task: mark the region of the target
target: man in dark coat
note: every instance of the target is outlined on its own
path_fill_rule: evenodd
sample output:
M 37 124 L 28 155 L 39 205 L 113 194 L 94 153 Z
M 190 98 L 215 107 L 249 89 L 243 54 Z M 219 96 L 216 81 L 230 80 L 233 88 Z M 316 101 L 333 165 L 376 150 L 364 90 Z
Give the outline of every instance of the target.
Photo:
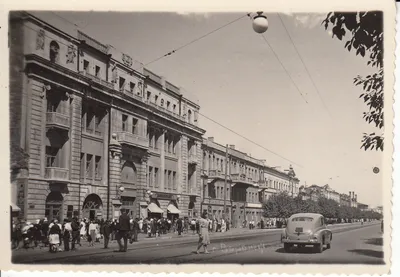
M 75 243 L 81 244 L 80 243 L 80 226 L 76 217 L 75 216 L 72 220 L 71 224 L 72 234 L 71 250 L 75 250 Z
M 180 217 L 177 221 L 177 227 L 178 235 L 181 235 L 182 230 L 183 226 L 183 223 L 181 218 Z
M 104 248 L 107 249 L 108 247 L 109 242 L 110 238 L 110 235 L 112 231 L 111 227 L 111 223 L 110 220 L 108 220 L 104 222 L 102 228 L 102 232 L 104 240 Z
M 126 252 L 127 250 L 128 237 L 130 230 L 130 219 L 124 210 L 119 218 L 119 224 L 118 237 L 117 239 L 119 247 L 119 251 L 122 252 Z M 121 241 L 122 238 L 124 241 L 124 246 L 122 246 Z
M 138 240 L 139 225 L 138 221 L 140 220 L 137 218 L 136 219 L 132 221 L 132 234 L 131 238 L 130 243 L 137 242 Z

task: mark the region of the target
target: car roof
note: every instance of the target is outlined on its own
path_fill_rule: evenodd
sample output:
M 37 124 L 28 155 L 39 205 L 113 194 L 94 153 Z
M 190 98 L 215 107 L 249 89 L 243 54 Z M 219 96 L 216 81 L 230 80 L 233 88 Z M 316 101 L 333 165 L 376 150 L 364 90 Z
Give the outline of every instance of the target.
M 322 217 L 322 215 L 321 214 L 313 213 L 296 213 L 298 214 L 294 214 L 289 218 L 300 217 L 310 217 L 314 219 L 317 218 Z

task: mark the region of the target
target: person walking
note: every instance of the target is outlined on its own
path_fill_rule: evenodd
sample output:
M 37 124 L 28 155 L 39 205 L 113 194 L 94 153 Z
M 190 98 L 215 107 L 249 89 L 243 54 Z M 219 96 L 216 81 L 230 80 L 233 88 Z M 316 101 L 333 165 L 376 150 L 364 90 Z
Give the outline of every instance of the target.
M 94 246 L 94 242 L 96 241 L 96 224 L 94 220 L 91 220 L 89 226 L 88 230 L 89 232 L 90 241 L 89 242 L 89 246 Z
M 119 228 L 118 233 L 117 240 L 119 247 L 119 252 L 126 252 L 127 250 L 128 237 L 130 230 L 130 219 L 126 212 L 127 211 L 124 211 L 119 218 Z M 121 240 L 122 239 L 124 240 L 124 244 L 122 247 Z
M 178 218 L 177 223 L 177 227 L 178 235 L 180 236 L 182 232 L 183 224 L 182 219 L 180 218 Z
M 112 233 L 111 227 L 111 223 L 110 220 L 106 220 L 103 224 L 102 228 L 102 232 L 104 240 L 104 249 L 107 249 L 108 247 L 109 242 L 110 238 L 110 234 Z
M 75 243 L 78 243 L 80 246 L 80 230 L 78 220 L 75 216 L 75 218 L 73 218 L 71 225 L 72 233 L 71 231 L 72 235 L 71 250 L 75 250 Z
M 63 237 L 64 247 L 64 251 L 69 251 L 70 249 L 70 241 L 72 230 L 71 222 L 69 220 L 65 220 L 64 230 Z
M 132 221 L 132 234 L 131 238 L 130 243 L 137 242 L 138 240 L 138 234 L 139 230 L 140 226 L 139 228 L 138 218 L 136 218 L 136 219 Z
M 202 246 L 204 248 L 204 252 L 205 254 L 209 254 L 207 247 L 210 243 L 209 233 L 208 228 L 209 224 L 208 215 L 207 211 L 204 211 L 202 215 L 202 218 L 198 219 L 199 227 L 199 237 L 198 246 L 196 252 L 196 254 L 199 254 L 199 251 Z

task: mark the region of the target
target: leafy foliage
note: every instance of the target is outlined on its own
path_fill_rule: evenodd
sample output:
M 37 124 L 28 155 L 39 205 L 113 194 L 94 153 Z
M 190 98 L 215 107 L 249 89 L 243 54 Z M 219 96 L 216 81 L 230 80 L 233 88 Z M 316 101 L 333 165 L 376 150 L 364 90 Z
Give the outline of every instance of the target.
M 264 205 L 264 216 L 268 218 L 275 218 L 282 219 L 289 218 L 292 214 L 304 212 L 323 214 L 322 215 L 327 218 L 348 219 L 358 219 L 362 218 L 377 219 L 381 219 L 382 216 L 378 213 L 371 211 L 362 211 L 358 208 L 340 205 L 332 199 L 321 197 L 316 202 L 310 199 L 304 200 L 300 197 L 293 198 L 285 193 L 279 193 L 281 194 L 274 195 L 267 200 Z
M 11 170 L 12 172 L 16 172 L 22 169 L 28 169 L 28 167 L 29 155 L 20 147 L 14 143 L 11 143 L 10 150 L 10 158 Z
M 379 11 L 374 11 L 370 12 L 349 13 L 337 12 L 333 12 L 329 13 L 323 22 L 325 29 L 332 25 L 332 37 L 336 37 L 342 41 L 348 31 L 349 37 L 344 46 L 348 51 L 355 50 L 356 55 L 360 55 L 364 58 L 367 54 L 369 59 L 367 63 L 378 71 L 375 74 L 364 77 L 358 76 L 354 78 L 354 84 L 363 88 L 364 92 L 360 96 L 368 107 L 368 111 L 363 113 L 363 117 L 365 121 L 371 124 L 373 123 L 377 128 L 382 129 L 384 125 L 384 120 L 383 105 L 384 101 L 383 84 L 383 13 Z M 384 141 L 383 135 L 370 134 L 364 133 L 361 147 L 365 150 L 379 150 L 383 151 Z

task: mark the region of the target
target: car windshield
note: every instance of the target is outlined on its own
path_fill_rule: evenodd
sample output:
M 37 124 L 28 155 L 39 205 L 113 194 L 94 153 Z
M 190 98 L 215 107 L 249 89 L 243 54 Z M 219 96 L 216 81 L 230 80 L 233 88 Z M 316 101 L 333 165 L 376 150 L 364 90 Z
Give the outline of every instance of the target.
M 306 222 L 305 221 L 309 222 L 313 221 L 313 218 L 311 217 L 296 217 L 291 220 L 293 221 L 295 221 L 300 222 L 298 221 L 302 222 Z

